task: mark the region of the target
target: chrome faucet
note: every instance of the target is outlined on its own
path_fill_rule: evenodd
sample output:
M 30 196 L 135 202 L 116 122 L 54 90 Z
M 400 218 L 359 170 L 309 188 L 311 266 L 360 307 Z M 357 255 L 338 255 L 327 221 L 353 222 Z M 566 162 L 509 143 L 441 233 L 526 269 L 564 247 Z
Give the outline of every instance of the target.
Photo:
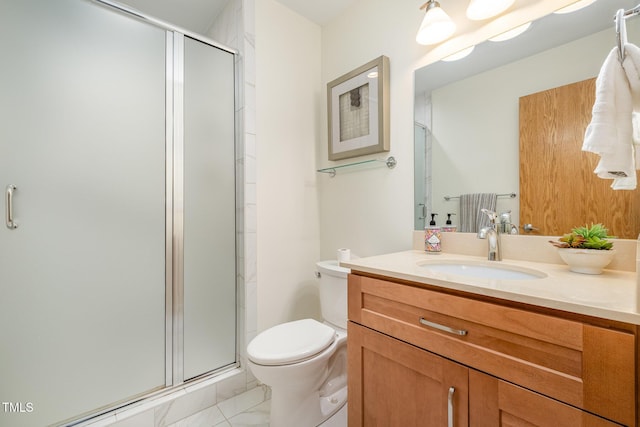
M 488 243 L 488 260 L 493 261 L 502 261 L 500 231 L 496 223 L 498 216 L 495 212 L 485 209 L 480 210 L 489 217 L 490 225 L 479 230 L 476 237 L 483 239 L 487 239 Z
M 511 210 L 507 210 L 509 211 L 502 212 L 499 217 L 500 221 L 498 228 L 498 232 L 502 234 L 519 234 L 518 227 L 511 222 Z

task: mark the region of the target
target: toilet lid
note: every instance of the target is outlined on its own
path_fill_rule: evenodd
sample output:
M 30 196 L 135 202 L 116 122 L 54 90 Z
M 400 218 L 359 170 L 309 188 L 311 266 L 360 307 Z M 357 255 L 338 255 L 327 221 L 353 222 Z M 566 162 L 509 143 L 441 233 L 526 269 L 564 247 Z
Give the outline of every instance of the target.
M 248 358 L 255 363 L 263 365 L 278 365 L 287 364 L 307 359 L 330 346 L 335 339 L 336 330 L 313 319 L 304 319 L 278 325 L 264 331 L 254 338 L 247 347 Z

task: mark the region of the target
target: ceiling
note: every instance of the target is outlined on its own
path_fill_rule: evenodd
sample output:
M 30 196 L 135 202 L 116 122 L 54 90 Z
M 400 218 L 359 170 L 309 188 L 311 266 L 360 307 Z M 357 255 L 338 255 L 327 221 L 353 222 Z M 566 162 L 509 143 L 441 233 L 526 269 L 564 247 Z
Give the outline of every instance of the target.
M 203 34 L 207 32 L 216 17 L 222 10 L 229 0 L 115 0 L 119 2 L 133 8 L 147 15 L 175 25 L 196 33 Z M 355 0 L 324 0 L 320 1 L 306 0 L 276 0 L 280 3 L 292 10 L 321 26 L 325 24 L 355 2 Z
M 487 41 L 476 46 L 471 55 L 459 61 L 451 62 L 440 61 L 429 65 L 417 71 L 415 75 L 415 87 L 416 93 L 430 92 L 434 89 L 479 73 L 575 40 L 605 29 L 611 29 L 612 47 L 615 41 L 613 18 L 617 9 L 622 8 L 631 9 L 639 0 L 601 0 L 581 10 L 568 14 L 552 14 L 533 22 L 529 30 L 514 39 L 505 42 L 497 43 Z
M 280 3 L 292 10 L 312 21 L 322 26 L 330 21 L 341 13 L 354 3 L 356 0 L 276 0 Z
M 224 7 L 228 0 L 114 0 L 117 2 L 133 8 L 145 15 L 155 18 L 196 33 L 205 34 L 213 22 L 215 18 Z
M 567 42 L 591 33 L 595 29 L 611 26 L 613 14 L 618 7 L 630 5 L 638 0 L 602 0 L 580 12 L 575 12 L 569 21 L 563 16 L 558 16 L 550 21 L 554 24 L 536 22 L 529 31 L 518 37 L 516 42 L 492 44 L 488 42 L 478 46 L 475 55 L 464 59 L 465 67 L 456 67 L 447 63 L 438 63 L 434 66 L 429 66 L 429 75 L 423 79 L 419 72 L 416 77 L 416 88 L 419 92 L 428 91 L 432 88 L 496 66 L 496 61 L 508 62 L 532 54 L 528 49 L 535 47 L 537 52 L 549 47 L 549 43 Z M 138 10 L 144 14 L 200 34 L 205 34 L 221 11 L 230 0 L 108 0 L 116 1 Z M 286 7 L 321 26 L 328 23 L 356 2 L 355 0 L 275 0 Z M 464 13 L 469 0 L 447 0 L 447 11 L 457 23 L 464 24 Z M 515 8 L 540 0 L 517 0 Z M 410 0 L 420 4 L 422 0 Z

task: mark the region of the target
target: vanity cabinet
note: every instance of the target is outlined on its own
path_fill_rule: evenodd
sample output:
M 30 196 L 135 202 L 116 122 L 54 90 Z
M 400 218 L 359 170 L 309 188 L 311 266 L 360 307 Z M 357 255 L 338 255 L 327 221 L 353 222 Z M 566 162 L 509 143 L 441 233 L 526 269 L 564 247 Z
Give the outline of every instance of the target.
M 349 426 L 561 426 L 637 425 L 637 326 L 478 296 L 419 284 L 363 275 L 353 272 L 349 277 Z
M 349 321 L 348 327 L 349 377 L 348 403 L 349 426 L 403 426 L 468 426 L 468 405 L 469 369 L 446 359 Z
M 545 426 L 578 427 L 614 427 L 620 425 L 600 417 L 526 389 L 477 371 L 470 369 L 469 380 L 470 407 L 468 411 L 472 414 L 470 425 L 486 427 L 507 426 Z

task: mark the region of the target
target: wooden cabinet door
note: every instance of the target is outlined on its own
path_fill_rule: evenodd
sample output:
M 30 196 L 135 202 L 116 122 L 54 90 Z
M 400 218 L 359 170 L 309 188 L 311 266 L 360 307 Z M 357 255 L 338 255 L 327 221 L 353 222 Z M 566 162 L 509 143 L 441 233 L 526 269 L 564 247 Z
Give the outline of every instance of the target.
M 611 180 L 600 179 L 593 172 L 599 160 L 599 155 L 581 151 L 585 130 L 591 119 L 591 112 L 595 97 L 595 78 L 521 97 L 519 118 L 520 170 L 520 225 L 530 223 L 539 229 L 532 233 L 542 235 L 561 235 L 580 225 L 603 222 L 612 234 L 620 238 L 636 239 L 640 230 L 640 189 L 629 191 L 615 191 L 610 188 Z
M 349 372 L 348 395 L 348 426 L 353 427 L 399 427 L 468 426 L 468 368 L 396 339 L 395 339 L 349 321 L 348 330 L 349 341 L 348 350 Z
M 469 419 L 471 427 L 492 427 L 496 426 L 509 427 L 613 427 L 619 425 L 576 408 L 512 384 L 474 370 L 469 370 Z

